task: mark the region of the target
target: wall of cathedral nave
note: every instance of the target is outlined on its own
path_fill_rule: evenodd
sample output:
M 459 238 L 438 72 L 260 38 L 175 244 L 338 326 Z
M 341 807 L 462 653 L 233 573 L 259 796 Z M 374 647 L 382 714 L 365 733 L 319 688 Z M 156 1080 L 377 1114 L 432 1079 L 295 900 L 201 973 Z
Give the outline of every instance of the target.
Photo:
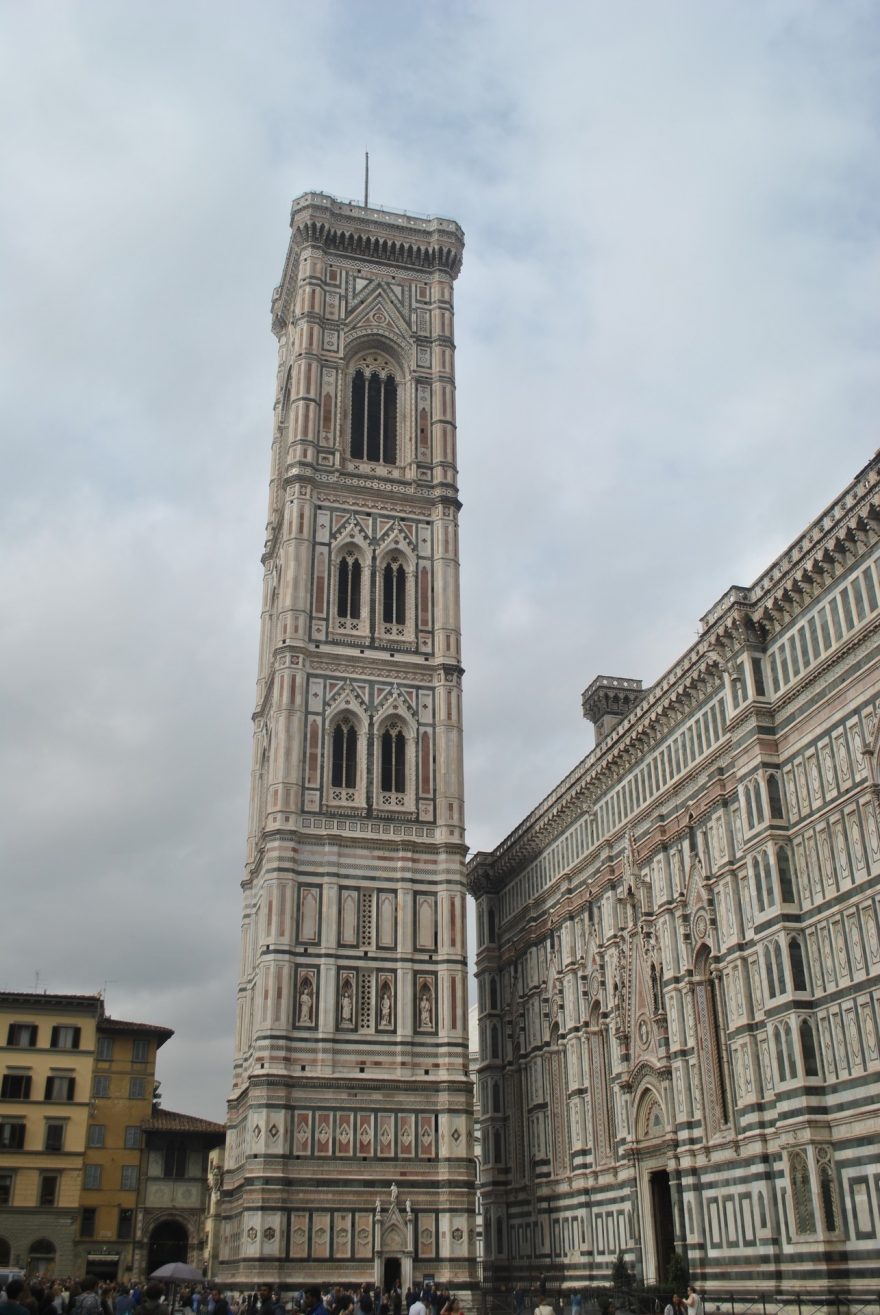
M 620 1249 L 648 1282 L 663 1281 L 671 1250 L 682 1252 L 699 1282 L 732 1284 L 744 1291 L 797 1283 L 869 1286 L 878 1279 L 880 1179 L 865 1168 L 880 1150 L 880 773 L 880 559 L 876 461 L 751 589 L 733 589 L 704 617 L 701 638 L 494 852 L 471 858 L 468 883 L 477 903 L 480 1092 L 487 1264 L 539 1267 L 562 1281 L 604 1282 Z
M 728 1292 L 791 1291 L 841 1286 L 869 1288 L 877 1281 L 876 1196 L 871 1192 L 866 1140 L 856 1137 L 841 1145 L 805 1147 L 793 1142 L 769 1154 L 765 1150 L 713 1157 L 710 1164 L 681 1166 L 671 1185 L 674 1244 L 705 1291 L 720 1298 Z M 485 1278 L 490 1282 L 516 1278 L 527 1281 L 542 1273 L 556 1283 L 607 1286 L 617 1255 L 622 1254 L 643 1282 L 664 1288 L 665 1271 L 659 1269 L 657 1232 L 650 1181 L 659 1160 L 627 1169 L 606 1183 L 574 1174 L 566 1185 L 545 1182 L 519 1193 L 484 1195 Z M 850 1234 L 843 1217 L 838 1190 L 842 1190 L 855 1224 Z M 836 1182 L 830 1189 L 825 1184 L 824 1167 L 827 1163 Z

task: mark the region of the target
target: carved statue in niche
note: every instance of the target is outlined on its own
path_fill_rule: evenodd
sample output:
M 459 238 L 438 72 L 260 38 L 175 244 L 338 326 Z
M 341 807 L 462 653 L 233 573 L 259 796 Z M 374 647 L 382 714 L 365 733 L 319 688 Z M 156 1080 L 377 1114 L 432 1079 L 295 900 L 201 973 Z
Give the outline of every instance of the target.
M 380 1015 L 379 1022 L 381 1027 L 386 1027 L 390 1028 L 392 1024 L 392 993 L 390 985 L 386 980 L 381 987 L 380 996 Z
M 433 1030 L 433 1000 L 431 988 L 427 982 L 423 982 L 420 988 L 419 995 L 419 1026 L 421 1030 Z
M 353 983 L 351 977 L 345 977 L 343 981 L 341 994 L 340 1013 L 341 1019 L 343 1023 L 349 1024 L 353 1022 L 354 1006 L 354 996 Z
M 299 992 L 298 1021 L 300 1025 L 310 1025 L 313 1021 L 313 1012 L 314 998 L 312 981 L 310 977 L 306 977 L 301 984 Z
M 615 1022 L 615 1027 L 617 1031 L 622 1031 L 624 1023 L 624 1012 L 621 986 L 619 981 L 615 980 L 613 986 L 613 1006 Z

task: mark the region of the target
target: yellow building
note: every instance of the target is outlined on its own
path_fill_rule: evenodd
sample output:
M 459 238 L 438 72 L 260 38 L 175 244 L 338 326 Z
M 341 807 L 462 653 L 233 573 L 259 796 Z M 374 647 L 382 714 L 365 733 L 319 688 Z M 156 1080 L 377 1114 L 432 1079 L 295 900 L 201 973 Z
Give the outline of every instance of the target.
M 174 1033 L 168 1028 L 106 1017 L 102 996 L 0 993 L 0 1266 L 20 1266 L 30 1273 L 82 1274 L 88 1271 L 111 1279 L 131 1273 L 144 1128 L 152 1114 L 157 1050 Z
M 73 1272 L 97 1030 L 104 1012 L 100 995 L 60 995 L 1 992 L 0 997 L 0 1265 L 19 1265 L 31 1272 Z
M 170 1028 L 103 1017 L 98 1024 L 84 1160 L 74 1265 L 77 1273 L 90 1272 L 105 1278 L 125 1278 L 131 1274 L 144 1122 L 151 1118 L 157 1051 L 174 1034 Z

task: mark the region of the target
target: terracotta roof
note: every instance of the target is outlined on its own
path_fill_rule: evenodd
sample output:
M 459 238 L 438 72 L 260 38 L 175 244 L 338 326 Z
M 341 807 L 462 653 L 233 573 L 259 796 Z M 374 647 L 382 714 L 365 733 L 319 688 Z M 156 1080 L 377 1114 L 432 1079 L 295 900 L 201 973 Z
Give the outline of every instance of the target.
M 141 1125 L 145 1131 L 165 1131 L 199 1133 L 225 1136 L 225 1126 L 200 1118 L 154 1106 L 151 1117 Z
M 160 1046 L 174 1034 L 174 1030 L 160 1025 L 103 1017 L 98 1026 L 98 1032 L 108 1031 L 149 1033 L 158 1037 L 157 1046 Z

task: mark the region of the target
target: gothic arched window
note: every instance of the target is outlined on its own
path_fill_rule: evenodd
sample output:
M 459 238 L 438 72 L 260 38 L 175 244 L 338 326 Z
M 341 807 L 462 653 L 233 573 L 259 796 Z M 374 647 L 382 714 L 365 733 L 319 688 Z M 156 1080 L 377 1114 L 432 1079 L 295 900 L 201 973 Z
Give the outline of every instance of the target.
M 819 1151 L 820 1160 L 818 1166 L 819 1192 L 824 1226 L 827 1232 L 837 1232 L 840 1226 L 839 1222 L 837 1204 L 837 1196 L 833 1172 L 830 1162 L 830 1152 L 821 1147 Z
M 393 374 L 387 373 L 384 379 L 377 369 L 368 373 L 359 367 L 352 375 L 350 417 L 350 452 L 352 459 L 393 464 L 397 463 L 397 384 Z
M 778 778 L 774 773 L 767 776 L 767 786 L 770 815 L 772 819 L 783 820 L 784 816 L 782 798 Z
M 331 785 L 338 788 L 353 789 L 357 786 L 357 732 L 353 724 L 347 719 L 343 719 L 334 728 L 332 736 Z
M 605 1033 L 601 1023 L 599 1003 L 595 1003 L 590 1013 L 587 1052 L 590 1088 L 592 1095 L 594 1145 L 596 1162 L 600 1165 L 610 1163 L 613 1153 L 607 1048 Z
M 756 855 L 752 860 L 752 867 L 753 885 L 755 894 L 755 898 L 758 911 L 762 913 L 766 910 L 763 881 L 759 860 Z
M 777 983 L 777 987 L 780 994 L 786 992 L 786 981 L 782 949 L 779 942 L 775 941 L 773 946 Z
M 747 825 L 750 830 L 754 828 L 755 822 L 754 810 L 750 788 L 746 786 L 744 791 L 745 797 L 746 812 L 747 818 Z
M 808 1164 L 804 1152 L 794 1150 L 790 1155 L 789 1162 L 795 1231 L 799 1234 L 810 1234 L 816 1231 L 815 1217 Z
M 727 1093 L 722 1056 L 722 1041 L 719 1010 L 715 992 L 715 985 L 710 972 L 710 963 L 708 951 L 704 949 L 698 953 L 695 961 L 694 1002 L 696 1015 L 699 1047 L 702 1063 L 707 1108 L 706 1113 L 710 1132 L 714 1133 L 729 1122 Z
M 362 571 L 361 562 L 353 552 L 348 552 L 339 560 L 337 571 L 337 617 L 341 619 L 358 620 L 361 614 L 361 593 Z
M 805 1076 L 819 1076 L 818 1057 L 812 1027 L 808 1019 L 804 1018 L 800 1020 L 799 1029 L 804 1068 Z
M 773 968 L 771 953 L 769 946 L 765 946 L 764 953 L 764 961 L 765 973 L 767 981 L 767 990 L 768 998 L 774 998 L 777 993 L 776 985 Z
M 774 1028 L 774 1044 L 779 1082 L 784 1082 L 787 1077 L 787 1073 L 783 1041 L 781 1029 L 778 1026 Z
M 393 561 L 386 564 L 383 572 L 382 591 L 382 617 L 384 623 L 394 625 L 406 625 L 406 575 L 402 564 Z
M 493 1011 L 498 1009 L 498 987 L 497 980 L 494 976 L 490 978 L 490 1007 Z
M 793 937 L 789 941 L 789 956 L 792 978 L 792 989 L 798 991 L 808 991 L 805 967 L 802 949 L 800 943 L 797 938 Z
M 764 877 L 764 881 L 767 907 L 772 908 L 776 903 L 775 895 L 773 887 L 771 864 L 768 852 L 762 850 L 761 860 Z
M 406 791 L 406 743 L 404 734 L 397 723 L 392 723 L 381 735 L 381 791 L 402 794 Z
M 790 1024 L 787 1020 L 783 1026 L 788 1068 L 788 1073 L 789 1079 L 793 1079 L 797 1077 L 797 1066 L 794 1048 L 792 1029 Z
M 778 846 L 776 850 L 777 868 L 778 867 L 781 898 L 783 903 L 795 904 L 795 897 L 789 853 L 785 846 Z

